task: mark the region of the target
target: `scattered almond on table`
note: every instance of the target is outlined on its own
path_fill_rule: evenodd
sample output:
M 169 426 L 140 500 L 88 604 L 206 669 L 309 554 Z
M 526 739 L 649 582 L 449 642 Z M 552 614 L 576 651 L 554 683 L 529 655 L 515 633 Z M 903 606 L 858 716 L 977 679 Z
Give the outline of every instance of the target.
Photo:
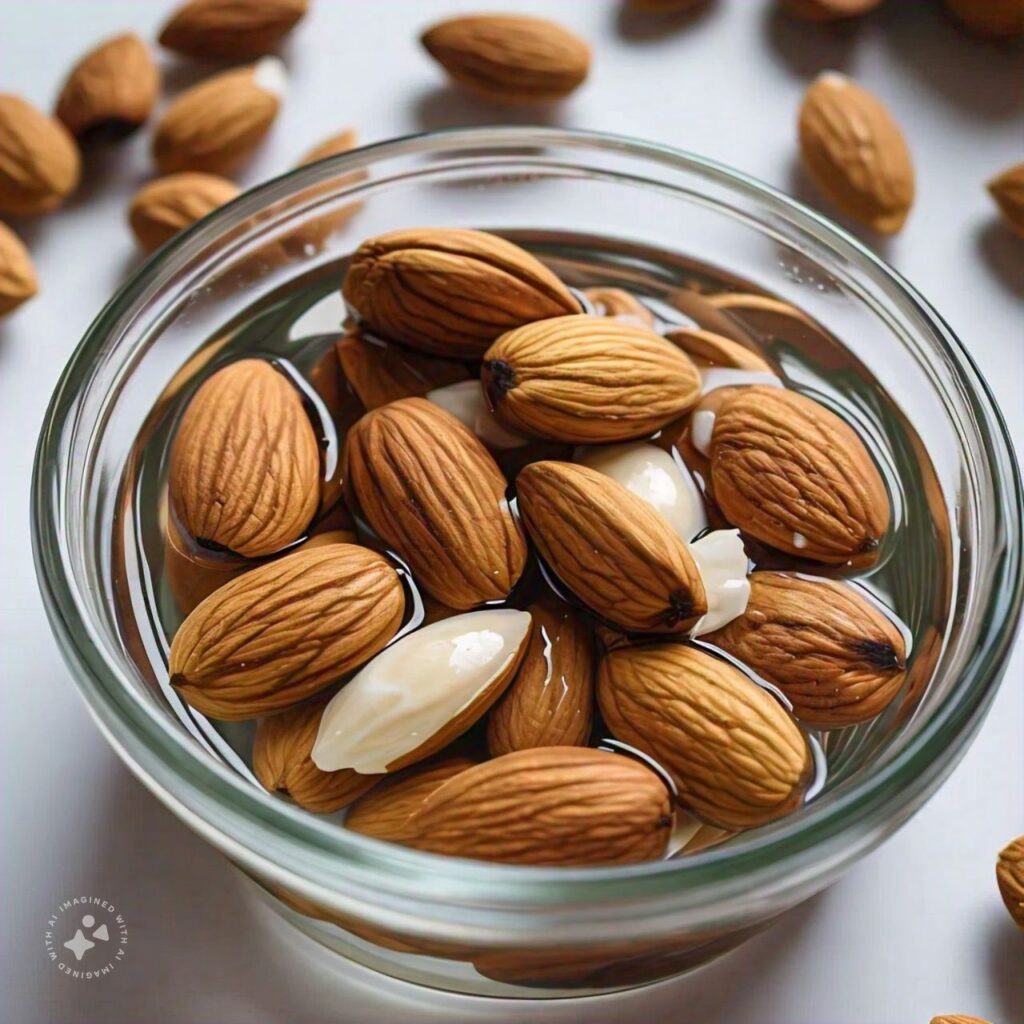
M 15 233 L 4 223 L 0 221 L 0 316 L 9 313 L 36 294 L 39 289 L 34 268 L 29 252 Z

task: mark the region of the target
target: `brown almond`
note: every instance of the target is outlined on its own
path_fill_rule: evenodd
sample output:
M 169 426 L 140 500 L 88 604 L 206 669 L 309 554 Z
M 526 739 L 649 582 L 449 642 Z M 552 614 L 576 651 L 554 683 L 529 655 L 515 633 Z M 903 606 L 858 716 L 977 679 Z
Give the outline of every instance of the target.
M 891 513 L 887 491 L 878 470 L 862 441 L 843 420 L 815 401 L 788 389 L 753 385 L 732 390 L 715 417 L 709 452 L 713 496 L 727 521 L 759 541 L 798 557 L 835 565 L 871 565 L 889 525 Z
M 1008 843 L 1000 853 L 996 869 L 997 880 L 1000 893 L 1008 912 L 1018 927 L 1024 930 L 1024 835 Z
M 779 703 L 730 664 L 691 646 L 674 643 L 621 648 L 604 655 L 598 670 L 598 700 L 603 717 L 614 735 L 654 758 L 671 775 L 678 788 L 680 801 L 707 822 L 726 829 L 741 829 L 761 825 L 798 808 L 811 773 L 811 756 L 803 735 Z
M 782 7 L 788 13 L 810 21 L 834 21 L 861 16 L 880 6 L 885 0 L 782 0 Z
M 624 289 L 613 287 L 594 287 L 584 289 L 584 294 L 594 306 L 596 315 L 623 319 L 639 326 L 654 328 L 655 321 L 653 313 L 634 296 Z
M 995 38 L 1006 38 L 1024 34 L 1024 4 L 1019 0 L 946 0 L 946 7 L 957 20 L 970 31 L 978 35 Z
M 671 633 L 689 630 L 707 610 L 706 596 L 700 574 L 687 548 L 666 520 L 646 502 L 609 477 L 583 466 L 543 460 L 523 468 L 517 479 L 518 506 L 530 536 L 554 573 L 582 602 L 613 625 L 627 631 L 645 633 Z
M 174 636 L 168 661 L 171 683 L 191 706 L 215 719 L 242 719 L 271 713 L 299 703 L 373 657 L 394 636 L 404 613 L 404 594 L 397 573 L 381 555 L 356 545 L 333 544 L 296 552 L 251 570 L 217 590 L 189 615 Z
M 805 92 L 799 115 L 799 142 L 804 166 L 817 187 L 846 214 L 883 234 L 893 234 L 901 229 L 913 204 L 915 188 L 912 160 L 902 133 L 886 108 L 878 98 L 845 76 L 830 70 L 819 75 Z
M 296 165 L 298 167 L 306 166 L 324 159 L 349 151 L 358 145 L 358 133 L 353 129 L 346 129 L 341 132 L 322 141 L 306 152 Z
M 424 398 L 409 398 L 394 402 L 366 414 L 349 433 L 345 448 L 346 481 L 369 525 L 409 564 L 418 583 L 442 603 L 461 610 L 506 597 L 522 573 L 526 558 L 526 542 L 505 501 L 506 480 L 481 442 L 457 419 Z
M 631 440 L 649 435 L 694 406 L 700 395 L 700 376 L 690 359 L 678 348 L 649 329 L 602 317 L 578 315 L 558 317 L 520 327 L 502 335 L 486 352 L 480 377 L 495 415 L 510 429 L 549 440 L 586 444 Z
M 74 67 L 65 81 L 56 104 L 56 116 L 72 134 L 83 140 L 96 138 L 115 139 L 131 133 L 147 120 L 155 105 L 160 83 L 159 72 L 145 43 L 134 33 L 125 33 L 105 41 L 85 55 Z
M 15 233 L 0 221 L 0 316 L 7 315 L 38 292 L 38 284 L 33 263 L 27 249 Z
M 996 203 L 1008 225 L 1024 239 L 1024 161 L 1010 167 L 987 183 L 988 190 Z
M 878 715 L 899 692 L 905 679 L 906 653 L 903 635 L 889 619 L 851 585 L 763 570 L 750 575 L 751 592 L 745 613 L 705 638 L 784 691 L 798 720 L 825 727 L 840 727 L 866 721 Z
M 955 1014 L 953 1015 L 942 1015 L 936 1016 L 931 1019 L 930 1024 L 991 1024 L 986 1020 L 978 1017 L 966 1015 Z
M 426 352 L 456 358 L 478 359 L 499 335 L 525 323 L 579 311 L 579 303 L 559 279 L 533 256 L 512 243 L 491 234 L 470 230 L 426 228 L 391 232 L 363 242 L 352 258 L 342 287 L 345 300 L 375 334 Z
M 260 719 L 257 726 L 253 750 L 253 771 L 262 786 L 271 792 L 278 792 L 288 796 L 300 806 L 314 813 L 333 813 L 351 804 L 376 784 L 381 776 L 364 775 L 348 770 L 325 772 L 316 767 L 310 755 L 326 700 L 320 699 Z
M 583 746 L 589 742 L 593 714 L 594 660 L 592 642 L 583 616 L 575 609 L 553 598 L 545 598 L 529 605 L 532 621 L 529 645 L 516 677 L 489 714 L 487 726 L 487 743 L 492 756 L 543 746 Z
M 129 211 L 129 224 L 138 243 L 144 251 L 151 252 L 214 210 L 240 195 L 240 188 L 229 180 L 215 175 L 193 172 L 181 172 L 157 179 L 143 186 L 133 198 Z
M 586 79 L 590 63 L 590 48 L 576 35 L 555 22 L 528 16 L 488 14 L 453 18 L 439 23 L 427 30 L 421 38 L 424 48 L 445 70 L 453 81 L 491 100 L 511 104 L 546 103 L 561 99 L 576 89 Z
M 665 851 L 673 820 L 668 791 L 655 773 L 635 760 L 608 752 L 579 747 L 545 747 L 511 753 L 462 771 L 430 793 L 408 820 L 405 842 L 420 849 L 453 856 L 515 864 L 550 865 L 624 864 L 658 859 Z
M 242 59 L 257 57 L 272 52 L 308 10 L 308 0 L 192 0 L 178 8 L 161 29 L 158 40 L 162 46 L 192 57 Z
M 675 328 L 666 332 L 665 337 L 684 351 L 697 366 L 734 368 L 754 372 L 773 373 L 772 368 L 767 361 L 751 349 L 731 339 L 707 330 L 684 328 Z
M 23 216 L 45 213 L 59 205 L 77 186 L 80 177 L 81 161 L 75 140 L 60 121 L 49 117 L 21 98 L 10 94 L 0 94 L 0 214 Z
M 178 96 L 164 113 L 155 130 L 153 141 L 153 156 L 161 172 L 196 171 L 224 175 L 230 174 L 249 158 L 276 118 L 280 106 L 282 73 L 275 58 L 266 58 L 258 64 L 225 71 L 206 79 Z
M 261 359 L 246 359 L 226 366 L 205 380 L 192 398 L 180 422 L 171 451 L 168 486 L 171 504 L 185 529 L 200 542 L 211 543 L 249 558 L 271 554 L 302 537 L 317 510 L 320 493 L 320 461 L 318 444 L 298 391 L 283 374 Z

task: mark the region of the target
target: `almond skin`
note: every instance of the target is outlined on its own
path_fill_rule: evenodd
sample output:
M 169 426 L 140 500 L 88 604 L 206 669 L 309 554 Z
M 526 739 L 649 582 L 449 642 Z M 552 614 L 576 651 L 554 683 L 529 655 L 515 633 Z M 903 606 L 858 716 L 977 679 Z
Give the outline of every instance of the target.
M 657 775 L 639 762 L 611 753 L 579 747 L 546 747 L 507 754 L 461 772 L 431 792 L 408 820 L 405 842 L 417 848 L 451 856 L 524 865 L 551 865 L 624 864 L 658 859 L 665 851 L 673 820 L 669 794 Z
M 914 200 L 914 170 L 910 154 L 901 131 L 886 108 L 878 98 L 845 76 L 829 71 L 819 75 L 805 92 L 799 115 L 799 140 L 804 167 L 820 191 L 846 214 L 883 234 L 893 234 L 902 229 Z
M 405 598 L 397 573 L 383 557 L 357 545 L 331 544 L 294 553 L 254 569 L 223 586 L 201 603 L 186 619 L 173 638 L 169 662 L 171 682 L 186 701 L 201 712 L 217 719 L 244 719 L 275 712 L 301 702 L 373 657 L 392 638 L 402 620 Z
M 38 284 L 33 264 L 29 252 L 15 233 L 0 221 L 0 316 L 7 315 L 38 292 Z
M 880 713 L 900 691 L 905 677 L 906 653 L 903 636 L 890 620 L 852 586 L 825 580 L 812 580 L 785 573 L 761 571 L 750 576 L 751 590 L 745 613 L 705 638 L 781 689 L 793 705 L 794 713 L 801 721 L 825 727 L 838 727 L 866 721 Z
M 968 30 L 982 36 L 997 38 L 1006 38 L 1024 34 L 1024 4 L 1019 0 L 946 0 L 946 7 Z
M 942 1015 L 931 1018 L 930 1024 L 990 1024 L 988 1020 L 973 1016 L 956 1014 L 954 1015 Z
M 665 337 L 687 354 L 697 366 L 733 368 L 756 372 L 772 373 L 772 368 L 768 362 L 751 349 L 731 339 L 707 330 L 683 328 L 676 328 L 666 332 Z
M 1007 910 L 1018 928 L 1024 929 L 1024 835 L 1010 842 L 1000 853 L 996 871 L 999 890 Z
M 298 392 L 285 376 L 261 359 L 246 359 L 226 366 L 205 381 L 192 398 L 180 422 L 171 451 L 168 486 L 171 502 L 183 526 L 196 540 L 217 545 L 246 557 L 257 557 L 274 553 L 302 537 L 318 508 L 320 484 L 319 446 Z
M 517 479 L 518 506 L 530 536 L 555 574 L 580 600 L 609 623 L 629 632 L 671 633 L 689 630 L 708 609 L 701 577 L 688 549 L 665 519 L 646 502 L 609 477 L 585 467 L 563 462 L 541 461 L 523 468 Z
M 613 287 L 593 287 L 584 290 L 584 294 L 595 307 L 597 315 L 615 318 L 623 318 L 638 325 L 653 328 L 655 323 L 654 316 L 648 308 L 626 290 Z
M 240 195 L 240 188 L 229 180 L 215 175 L 192 172 L 181 172 L 155 180 L 142 187 L 133 198 L 129 211 L 129 224 L 138 243 L 145 252 L 152 252 L 209 213 Z
M 295 166 L 301 167 L 349 151 L 358 145 L 358 135 L 354 129 L 346 129 L 341 132 L 324 140 L 306 152 Z
M 453 18 L 434 25 L 420 37 L 424 48 L 445 70 L 453 81 L 491 100 L 515 105 L 553 102 L 567 96 L 586 79 L 590 62 L 590 49 L 579 37 L 556 23 L 540 18 L 511 15 L 479 15 Z
M 757 540 L 797 557 L 837 565 L 871 565 L 890 523 L 891 510 L 884 483 L 869 453 L 853 430 L 835 414 L 813 400 L 789 390 L 757 385 L 731 389 L 716 415 L 709 449 L 713 497 L 727 520 Z
M 164 113 L 155 130 L 153 141 L 153 156 L 161 172 L 195 171 L 224 175 L 230 174 L 249 158 L 276 118 L 280 105 L 280 95 L 263 84 L 257 76 L 258 64 L 218 73 L 179 95 Z
M 594 665 L 593 646 L 585 621 L 578 611 L 552 597 L 546 597 L 528 606 L 533 620 L 529 645 L 516 677 L 489 714 L 487 726 L 487 743 L 492 756 L 543 746 L 584 746 L 589 742 L 593 713 Z
M 649 329 L 603 317 L 579 315 L 559 317 L 524 326 L 502 335 L 485 353 L 480 379 L 496 416 L 510 429 L 549 440 L 586 444 L 631 440 L 647 436 L 686 411 L 700 399 L 700 377 L 689 357 Z
M 145 43 L 134 33 L 126 33 L 107 40 L 87 53 L 73 68 L 63 86 L 56 104 L 56 116 L 73 135 L 83 140 L 97 138 L 115 139 L 131 133 L 147 120 L 155 105 L 160 83 L 159 72 Z
M 279 792 L 290 797 L 295 803 L 314 813 L 333 813 L 351 804 L 376 784 L 381 776 L 361 775 L 352 771 L 322 772 L 312 761 L 310 755 L 326 700 L 320 699 L 261 719 L 257 726 L 253 750 L 253 771 L 260 783 L 270 792 Z
M 620 648 L 605 655 L 598 669 L 598 700 L 603 717 L 615 736 L 655 758 L 672 776 L 678 788 L 680 801 L 707 822 L 722 828 L 737 830 L 757 826 L 789 813 L 800 805 L 812 769 L 807 741 L 780 704 L 731 665 L 696 648 L 680 644 Z
M 342 287 L 345 300 L 377 335 L 429 353 L 463 359 L 478 359 L 498 336 L 513 328 L 537 320 L 580 311 L 578 301 L 552 272 L 522 248 L 494 235 L 470 230 L 426 228 L 391 232 L 363 242 L 352 258 Z
M 526 542 L 505 501 L 506 480 L 481 442 L 457 419 L 423 398 L 409 398 L 393 402 L 365 415 L 349 433 L 345 446 L 345 483 L 374 531 L 410 565 L 418 583 L 441 603 L 460 610 L 505 598 L 521 575 L 526 559 Z
M 270 53 L 307 12 L 309 0 L 192 0 L 177 9 L 161 30 L 158 40 L 162 46 L 189 56 L 204 58 L 247 59 Z
M 58 206 L 77 186 L 80 177 L 81 161 L 75 140 L 61 123 L 43 113 L 19 97 L 9 94 L 0 94 L 0 214 L 26 216 L 48 212 Z
M 788 13 L 806 20 L 823 22 L 840 20 L 863 15 L 880 6 L 885 0 L 783 0 L 782 7 Z
M 1015 233 L 1024 238 L 1024 161 L 1011 167 L 995 177 L 988 183 L 987 188 L 1002 214 L 1006 222 Z

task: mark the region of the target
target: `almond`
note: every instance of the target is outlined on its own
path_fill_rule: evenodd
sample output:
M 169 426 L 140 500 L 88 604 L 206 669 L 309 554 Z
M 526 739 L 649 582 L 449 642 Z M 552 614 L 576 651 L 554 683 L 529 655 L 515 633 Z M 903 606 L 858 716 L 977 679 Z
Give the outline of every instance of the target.
M 163 174 L 187 170 L 226 175 L 236 169 L 248 158 L 269 129 L 277 115 L 283 93 L 283 70 L 276 58 L 266 58 L 258 64 L 222 72 L 203 81 L 184 92 L 167 108 L 156 128 L 153 141 L 153 157 Z
M 818 188 L 846 214 L 883 234 L 892 234 L 901 230 L 914 200 L 914 172 L 910 154 L 900 129 L 879 99 L 848 78 L 836 72 L 828 71 L 819 75 L 805 92 L 799 116 L 799 140 L 804 166 Z
M 731 339 L 707 330 L 684 328 L 674 328 L 666 332 L 665 337 L 687 354 L 697 366 L 739 369 L 747 371 L 771 373 L 772 369 L 766 360 L 751 349 Z
M 171 503 L 185 529 L 200 542 L 211 543 L 249 558 L 273 553 L 302 537 L 316 512 L 319 500 L 320 462 L 318 444 L 298 391 L 283 374 L 261 359 L 247 359 L 226 366 L 205 380 L 192 398 L 180 422 L 171 451 L 168 484 Z
M 38 285 L 34 268 L 29 252 L 15 233 L 0 221 L 0 316 L 6 315 L 37 293 Z
M 497 417 L 509 428 L 546 439 L 584 444 L 631 440 L 648 435 L 688 410 L 700 397 L 700 376 L 687 355 L 649 329 L 602 317 L 575 315 L 554 318 L 520 327 L 502 335 L 486 352 L 480 378 Z
M 622 319 L 629 323 L 654 329 L 655 322 L 654 314 L 634 296 L 624 289 L 612 287 L 593 287 L 584 290 L 584 294 L 594 306 L 597 315 Z
M 622 648 L 606 653 L 598 669 L 598 700 L 603 717 L 615 736 L 655 758 L 673 777 L 682 803 L 711 824 L 728 829 L 742 829 L 764 824 L 799 807 L 813 766 L 805 737 L 777 701 L 726 662 L 690 646 L 675 643 Z
M 74 67 L 65 81 L 56 104 L 56 116 L 72 134 L 81 139 L 98 137 L 117 138 L 132 132 L 147 120 L 154 107 L 159 89 L 160 76 L 148 48 L 136 34 L 126 33 L 107 40 L 87 53 Z
M 376 334 L 430 353 L 458 358 L 479 358 L 496 337 L 510 329 L 537 320 L 579 311 L 579 303 L 557 277 L 529 253 L 504 239 L 479 231 L 430 228 L 394 231 L 363 242 L 352 258 L 342 287 L 345 300 Z
M 453 81 L 489 99 L 510 104 L 546 103 L 566 97 L 586 79 L 590 62 L 590 49 L 578 36 L 554 22 L 528 16 L 488 14 L 453 18 L 436 24 L 425 32 L 421 39 L 424 48 L 445 70 Z
M 487 740 L 491 756 L 542 746 L 585 746 L 589 741 L 592 722 L 594 661 L 592 643 L 585 621 L 579 612 L 554 598 L 548 597 L 529 605 L 532 623 L 529 645 L 515 679 L 491 711 L 487 722 Z
M 214 210 L 237 197 L 241 190 L 233 182 L 215 175 L 192 172 L 182 172 L 160 178 L 145 185 L 136 193 L 129 210 L 129 223 L 139 245 L 145 252 L 151 252 Z
M 996 871 L 999 890 L 1008 911 L 1019 928 L 1024 929 L 1024 835 L 1010 842 L 1000 853 Z
M 1024 238 L 1024 161 L 1009 168 L 991 180 L 986 186 L 1009 226 L 1020 236 Z
M 629 632 L 683 632 L 693 626 L 708 609 L 699 572 L 689 551 L 666 520 L 644 501 L 610 478 L 586 467 L 544 460 L 525 467 L 517 478 L 517 495 L 520 512 L 531 537 L 553 572 L 582 602 L 613 625 Z
M 371 528 L 409 564 L 419 584 L 441 602 L 459 610 L 507 597 L 522 572 L 526 558 L 526 544 L 505 500 L 506 480 L 480 441 L 459 421 L 435 405 L 418 397 L 391 403 L 365 415 L 349 433 L 345 447 L 346 481 Z
M 1024 4 L 1019 0 L 946 0 L 946 7 L 961 23 L 971 31 L 979 35 L 993 37 L 1010 37 L 1024 34 Z
M 990 1024 L 988 1020 L 973 1016 L 956 1014 L 954 1015 L 940 1015 L 932 1018 L 929 1024 Z
M 255 57 L 270 53 L 307 12 L 309 0 L 192 0 L 177 9 L 161 30 L 158 40 L 163 47 L 194 57 L 242 59 Z
M 296 165 L 298 167 L 306 166 L 324 159 L 349 151 L 358 145 L 358 137 L 355 129 L 346 129 L 341 132 L 324 140 L 306 152 Z
M 531 439 L 507 429 L 497 419 L 491 410 L 479 379 L 469 379 L 433 389 L 425 395 L 428 400 L 444 409 L 465 425 L 495 454 L 533 447 Z M 531 456 L 526 456 L 526 461 L 532 461 Z
M 449 779 L 477 763 L 467 757 L 450 757 L 413 766 L 403 771 L 385 776 L 380 783 L 354 803 L 345 816 L 345 827 L 362 834 L 390 841 L 400 841 L 405 833 L 407 820 L 420 806 L 427 796 Z
M 203 713 L 219 719 L 242 719 L 278 711 L 301 701 L 334 682 L 381 650 L 398 629 L 404 610 L 404 594 L 397 573 L 383 557 L 367 549 L 347 544 L 333 544 L 296 552 L 253 569 L 220 588 L 190 613 L 173 638 L 169 661 L 171 683 L 188 703 Z
M 469 374 L 464 365 L 457 362 L 434 358 L 390 344 L 367 339 L 357 332 L 351 332 L 337 342 L 336 349 L 344 376 L 368 411 L 402 398 L 423 396 L 433 389 L 468 378 Z
M 863 15 L 881 5 L 884 0 L 783 0 L 782 6 L 786 12 L 810 21 L 834 21 Z
M 624 864 L 658 859 L 665 851 L 673 820 L 668 791 L 655 773 L 635 760 L 607 752 L 578 747 L 544 747 L 511 753 L 460 772 L 429 794 L 407 822 L 407 844 L 436 853 L 512 864 L 551 865 Z
M 746 613 L 705 638 L 740 661 L 764 679 L 780 688 L 793 705 L 794 713 L 801 721 L 825 727 L 845 726 L 868 720 L 880 713 L 900 691 L 905 677 L 906 655 L 904 638 L 894 624 L 852 586 L 825 580 L 814 580 L 785 573 L 760 571 L 753 574 Z
M 793 391 L 756 385 L 730 390 L 713 422 L 709 452 L 713 497 L 728 521 L 759 541 L 798 557 L 835 565 L 871 565 L 888 528 L 891 512 L 886 488 L 872 458 L 857 435 L 844 421 L 820 404 Z
M 80 154 L 73 138 L 60 121 L 49 117 L 19 97 L 9 94 L 0 94 L 0 212 L 20 216 L 44 213 L 58 206 L 77 186 L 80 175 Z
M 324 772 L 317 768 L 310 756 L 326 701 L 320 699 L 261 719 L 257 726 L 253 750 L 253 771 L 259 781 L 268 791 L 282 793 L 304 808 L 315 813 L 333 813 L 352 803 L 374 786 L 380 776 L 361 775 L 352 771 Z

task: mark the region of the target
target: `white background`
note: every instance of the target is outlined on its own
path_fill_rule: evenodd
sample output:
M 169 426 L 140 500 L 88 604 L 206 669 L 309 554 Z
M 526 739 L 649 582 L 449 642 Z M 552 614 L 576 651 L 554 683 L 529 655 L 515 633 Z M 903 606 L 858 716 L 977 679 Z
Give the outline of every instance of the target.
M 378 1021 L 668 1021 L 697 1024 L 923 1024 L 935 1013 L 971 1013 L 1001 1024 L 1024 1022 L 1024 937 L 1013 930 L 997 896 L 992 872 L 996 850 L 1024 828 L 1024 675 L 1019 644 L 995 707 L 973 748 L 938 796 L 901 832 L 823 895 L 789 915 L 779 926 L 694 977 L 623 995 L 584 1002 L 497 1004 L 402 986 L 331 958 L 252 903 L 230 867 L 161 808 L 122 768 L 87 718 L 47 628 L 30 558 L 28 500 L 32 451 L 47 400 L 63 365 L 95 313 L 137 260 L 124 218 L 129 195 L 151 173 L 144 136 L 90 158 L 84 185 L 68 206 L 50 218 L 18 224 L 38 264 L 42 295 L 0 325 L 0 665 L 2 801 L 0 880 L 0 1020 L 15 1022 L 246 1024 Z M 242 180 L 251 184 L 285 169 L 320 138 L 353 124 L 366 142 L 425 128 L 493 121 L 502 113 L 451 92 L 415 42 L 419 29 L 439 16 L 488 7 L 546 12 L 578 30 L 595 45 L 592 78 L 550 121 L 647 137 L 705 154 L 803 194 L 793 168 L 795 113 L 807 77 L 825 66 L 845 69 L 884 97 L 908 134 L 919 172 L 918 204 L 903 234 L 882 251 L 944 314 L 988 377 L 1018 441 L 1023 437 L 1024 245 L 996 223 L 982 182 L 1024 155 L 1024 49 L 978 43 L 959 32 L 930 0 L 895 0 L 861 24 L 837 31 L 782 19 L 762 0 L 720 0 L 705 16 L 656 28 L 621 18 L 617 0 L 516 3 L 485 0 L 314 0 L 315 9 L 284 49 L 294 88 L 277 126 Z M 128 27 L 151 39 L 169 4 L 152 0 L 0 0 L 0 86 L 48 108 L 71 61 L 100 38 Z M 60 901 L 75 894 L 105 896 L 124 912 L 130 928 L 128 958 L 110 978 L 90 983 L 62 978 L 44 956 L 44 922 Z M 198 76 L 195 67 L 166 58 L 166 86 L 175 92 Z

